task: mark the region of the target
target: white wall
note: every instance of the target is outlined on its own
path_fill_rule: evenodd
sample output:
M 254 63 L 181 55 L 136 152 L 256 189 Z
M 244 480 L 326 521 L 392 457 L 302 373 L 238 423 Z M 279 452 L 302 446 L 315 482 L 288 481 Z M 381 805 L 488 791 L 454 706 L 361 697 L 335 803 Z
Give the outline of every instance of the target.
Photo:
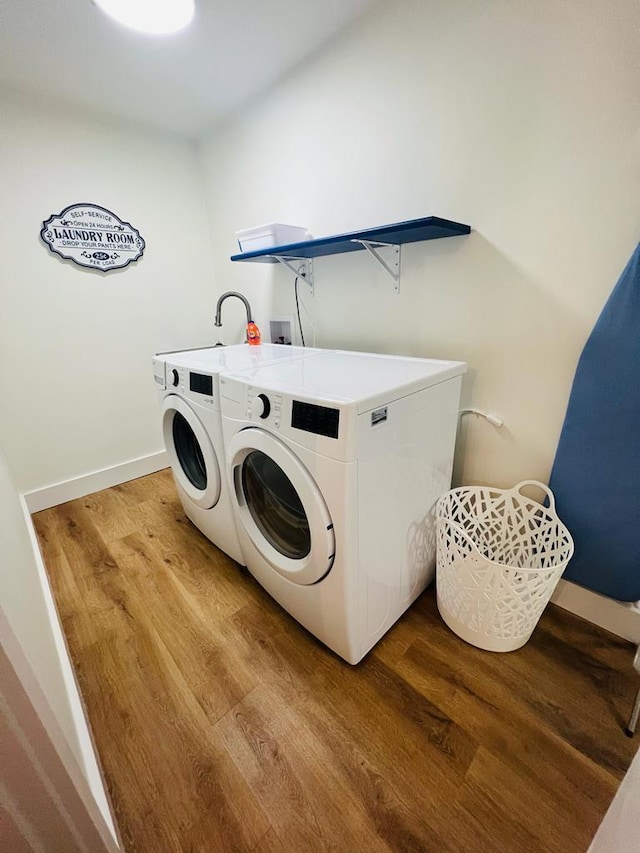
M 0 256 L 3 262 L 0 277 L 0 438 L 8 461 L 0 457 L 0 605 L 36 679 L 62 735 L 49 731 L 73 777 L 80 767 L 97 803 L 112 829 L 107 803 L 73 675 L 33 532 L 25 522 L 25 508 L 18 495 L 162 451 L 159 415 L 150 360 L 154 351 L 203 345 L 212 341 L 215 298 L 208 224 L 195 149 L 186 141 L 71 113 L 62 107 L 26 99 L 6 92 L 0 96 Z M 143 259 L 125 269 L 105 275 L 78 267 L 51 254 L 38 237 L 43 220 L 76 202 L 92 202 L 106 207 L 139 229 L 147 244 Z
M 0 237 L 2 307 L 0 311 L 0 433 L 18 491 L 29 491 L 154 453 L 163 449 L 150 361 L 154 351 L 203 345 L 213 340 L 215 296 L 207 218 L 194 146 L 187 141 L 67 112 L 64 108 L 6 94 L 0 100 L 0 208 L 3 216 Z M 143 259 L 122 270 L 105 274 L 80 268 L 53 255 L 38 238 L 42 221 L 75 202 L 92 202 L 106 207 L 139 229 L 147 244 Z
M 60 758 L 88 808 L 93 811 L 89 797 L 93 798 L 106 824 L 115 837 L 115 831 L 94 750 L 46 574 L 24 504 L 17 495 L 7 467 L 4 455 L 0 447 L 0 642 L 56 749 Z
M 60 662 L 52 635 L 49 617 L 43 596 L 37 567 L 18 497 L 13 487 L 4 457 L 0 449 L 0 541 L 2 545 L 2 557 L 0 565 L 0 603 L 10 625 L 19 641 L 24 653 L 44 692 L 64 734 L 78 761 L 82 759 Z
M 499 432 L 485 422 L 466 418 L 459 446 L 457 479 L 507 485 L 526 477 L 548 478 L 578 354 L 599 312 L 640 235 L 640 137 L 639 133 L 640 73 L 637 58 L 640 7 L 635 0 L 510 2 L 395 0 L 384 4 L 267 97 L 262 97 L 213 134 L 202 146 L 216 269 L 227 287 L 244 291 L 256 305 L 257 318 L 265 327 L 270 311 L 293 312 L 293 281 L 284 270 L 253 264 L 229 264 L 236 230 L 272 220 L 304 225 L 317 237 L 434 214 L 472 224 L 472 236 L 403 247 L 401 293 L 396 297 L 390 280 L 363 254 L 316 260 L 316 296 L 305 300 L 318 331 L 316 344 L 466 360 L 470 365 L 465 402 L 503 415 L 506 427 Z

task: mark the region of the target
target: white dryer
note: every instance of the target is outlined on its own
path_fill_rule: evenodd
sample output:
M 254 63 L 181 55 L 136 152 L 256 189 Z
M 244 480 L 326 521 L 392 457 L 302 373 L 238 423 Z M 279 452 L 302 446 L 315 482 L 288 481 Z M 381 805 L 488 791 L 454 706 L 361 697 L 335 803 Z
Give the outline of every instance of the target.
M 326 350 L 266 344 L 255 346 L 238 345 L 158 354 L 153 359 L 154 375 L 161 406 L 163 437 L 180 498 L 186 514 L 197 528 L 219 548 L 239 563 L 245 564 L 238 540 L 226 479 L 219 398 L 219 375 L 223 370 L 252 371 L 263 365 L 327 354 Z
M 241 546 L 247 568 L 270 595 L 314 635 L 352 665 L 359 661 L 433 579 L 435 563 L 434 505 L 450 485 L 464 363 L 338 352 L 323 357 L 259 368 L 250 375 L 227 373 L 221 377 L 222 422 L 231 492 Z

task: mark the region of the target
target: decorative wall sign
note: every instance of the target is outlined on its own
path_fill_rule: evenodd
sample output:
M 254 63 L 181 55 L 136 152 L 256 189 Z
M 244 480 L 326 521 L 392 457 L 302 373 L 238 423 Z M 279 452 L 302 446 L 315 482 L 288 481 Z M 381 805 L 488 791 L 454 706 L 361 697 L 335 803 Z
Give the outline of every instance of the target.
M 98 205 L 80 203 L 66 207 L 60 214 L 54 215 L 44 222 L 40 234 L 41 238 L 52 252 L 81 266 L 105 272 L 125 267 L 142 256 L 146 244 L 138 231 L 130 223 L 122 221 L 112 212 Z

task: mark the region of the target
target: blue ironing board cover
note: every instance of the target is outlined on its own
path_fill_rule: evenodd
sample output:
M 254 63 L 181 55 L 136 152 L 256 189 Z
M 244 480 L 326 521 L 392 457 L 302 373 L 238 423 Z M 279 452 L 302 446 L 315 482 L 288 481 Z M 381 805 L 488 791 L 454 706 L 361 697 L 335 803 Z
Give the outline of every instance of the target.
M 564 574 L 564 578 L 620 601 L 640 601 L 640 248 L 639 244 L 606 303 L 580 357 L 550 479 L 550 486 L 555 495 L 558 513 L 574 537 L 575 553 Z

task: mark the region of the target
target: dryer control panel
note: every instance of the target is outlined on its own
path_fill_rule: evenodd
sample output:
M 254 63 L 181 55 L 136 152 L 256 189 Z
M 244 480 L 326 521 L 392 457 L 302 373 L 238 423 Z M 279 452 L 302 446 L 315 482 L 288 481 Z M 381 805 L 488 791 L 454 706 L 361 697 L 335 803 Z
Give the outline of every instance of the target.
M 339 409 L 293 400 L 291 426 L 315 434 L 337 439 L 339 431 Z
M 250 386 L 247 390 L 246 401 L 246 417 L 250 420 L 258 420 L 269 421 L 270 425 L 276 428 L 280 427 L 282 415 L 282 396 L 278 395 L 267 395 L 262 392 L 258 392 Z
M 341 462 L 353 462 L 357 457 L 358 419 L 356 407 L 348 402 L 333 398 L 318 399 L 303 393 L 298 387 L 293 395 L 274 383 L 258 383 L 254 375 L 250 375 L 221 375 L 220 380 L 221 413 L 225 434 L 251 427 L 276 435 L 285 443 L 289 442 L 291 447 L 299 446 L 307 448 L 322 456 Z
M 287 399 L 286 426 L 309 433 L 334 439 L 339 437 L 340 412 L 338 408 L 323 406 L 305 401 Z M 275 393 L 266 393 L 249 385 L 246 392 L 246 400 L 245 413 L 247 419 L 265 423 L 278 430 L 283 422 L 283 397 Z

